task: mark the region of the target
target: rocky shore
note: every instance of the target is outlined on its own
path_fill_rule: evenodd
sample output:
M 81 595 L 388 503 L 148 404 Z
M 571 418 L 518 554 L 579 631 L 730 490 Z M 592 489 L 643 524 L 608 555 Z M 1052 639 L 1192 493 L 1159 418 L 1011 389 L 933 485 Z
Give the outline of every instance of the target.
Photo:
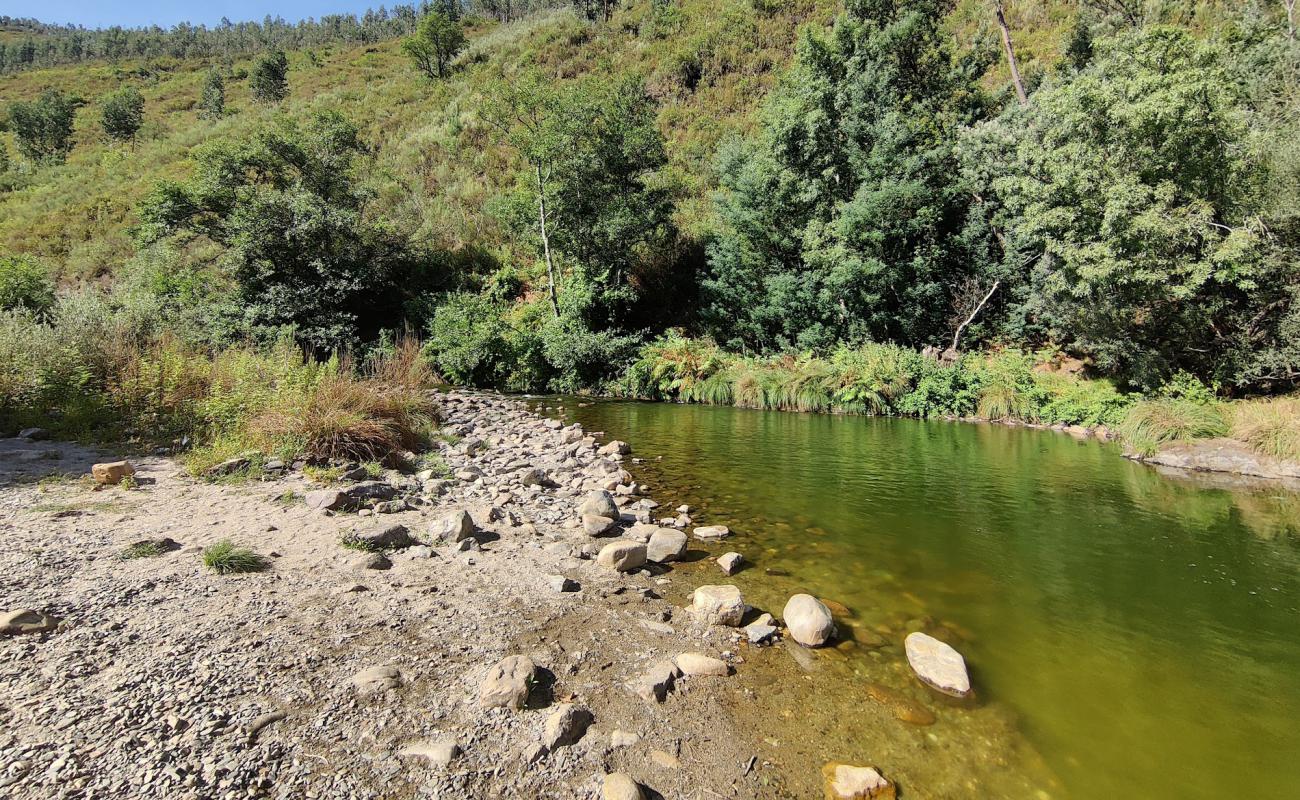
M 785 635 L 796 649 L 829 643 L 836 629 L 830 610 L 819 599 L 799 594 L 777 613 L 751 608 L 728 578 L 745 560 L 726 546 L 729 532 L 697 509 L 660 507 L 629 470 L 631 447 L 531 413 L 513 399 L 452 392 L 444 397 L 443 470 L 352 472 L 338 483 L 321 486 L 287 464 L 257 483 L 195 481 L 165 456 L 135 459 L 128 469 L 105 465 L 120 458 L 73 445 L 20 439 L 0 443 L 0 612 L 0 786 L 7 797 L 461 797 L 635 798 L 893 797 L 889 765 L 822 763 L 786 755 L 753 721 L 747 663 Z M 906 648 L 918 679 L 946 695 L 971 692 L 961 656 L 919 632 Z M 260 571 L 225 576 L 203 568 L 205 549 L 224 540 L 250 548 L 267 561 Z M 691 573 L 673 570 L 690 553 Z

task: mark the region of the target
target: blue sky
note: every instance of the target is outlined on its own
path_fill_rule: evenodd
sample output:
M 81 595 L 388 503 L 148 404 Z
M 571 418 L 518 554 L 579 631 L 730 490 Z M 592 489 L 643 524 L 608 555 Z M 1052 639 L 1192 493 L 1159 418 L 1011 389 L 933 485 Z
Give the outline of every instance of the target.
M 71 23 L 91 27 L 105 27 L 116 24 L 131 27 L 156 24 L 165 28 L 183 21 L 213 25 L 226 16 L 233 21 L 260 20 L 268 14 L 294 21 L 307 17 L 318 17 L 325 14 L 349 12 L 361 13 L 367 8 L 385 4 L 384 0 L 206 0 L 202 2 L 179 2 L 172 0 L 0 0 L 0 15 L 35 18 L 48 23 Z M 412 0 L 388 0 L 387 5 L 410 4 Z

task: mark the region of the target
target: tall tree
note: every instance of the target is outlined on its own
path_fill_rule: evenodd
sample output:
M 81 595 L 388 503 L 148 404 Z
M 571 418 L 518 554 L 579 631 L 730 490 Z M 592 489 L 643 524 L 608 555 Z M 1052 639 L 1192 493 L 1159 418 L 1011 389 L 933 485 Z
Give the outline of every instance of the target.
M 402 49 L 429 78 L 441 78 L 446 74 L 451 60 L 467 45 L 461 22 L 441 11 L 431 11 L 421 20 L 415 34 L 402 42 Z
M 288 83 L 287 79 L 288 63 L 285 53 L 281 50 L 275 50 L 260 57 L 255 64 L 249 78 L 250 89 L 255 100 L 265 103 L 278 103 L 288 96 Z
M 133 143 L 143 122 L 144 112 L 144 98 L 135 86 L 127 86 L 102 98 L 101 125 L 106 135 L 119 141 L 129 141 Z
M 16 101 L 9 105 L 9 127 L 13 131 L 19 151 L 24 157 L 36 162 L 63 162 L 71 149 L 75 106 L 72 99 L 55 89 L 48 89 L 36 100 L 30 102 Z

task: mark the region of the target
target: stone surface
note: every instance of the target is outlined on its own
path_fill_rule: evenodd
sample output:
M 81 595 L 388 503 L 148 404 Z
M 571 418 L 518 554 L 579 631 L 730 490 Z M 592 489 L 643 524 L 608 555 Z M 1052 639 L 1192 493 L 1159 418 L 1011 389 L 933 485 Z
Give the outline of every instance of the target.
M 823 769 L 824 783 L 826 800 L 894 800 L 896 793 L 894 785 L 883 777 L 875 768 L 833 763 L 829 763 Z
M 135 475 L 135 469 L 131 462 L 123 460 L 113 462 L 97 463 L 92 465 L 91 472 L 96 483 L 101 486 L 118 485 L 124 478 Z
M 835 633 L 835 627 L 830 610 L 819 599 L 807 594 L 796 594 L 789 599 L 782 614 L 783 621 L 792 638 L 798 643 L 807 647 L 819 647 L 827 643 Z
M 340 491 L 329 489 L 321 489 L 312 491 L 306 493 L 304 500 L 307 507 L 316 510 L 342 510 L 348 505 L 348 497 Z
M 701 653 L 687 652 L 677 656 L 675 660 L 676 665 L 682 673 L 688 676 L 726 676 L 730 674 L 730 666 L 724 661 Z
M 449 739 L 440 739 L 442 740 L 419 741 L 409 744 L 400 751 L 400 755 L 410 757 L 423 758 L 433 765 L 442 766 L 448 765 L 460 755 L 461 749 L 456 741 Z
M 647 555 L 647 546 L 640 543 L 623 540 L 619 540 L 606 545 L 600 550 L 596 560 L 601 566 L 621 572 L 628 572 L 639 568 L 646 563 Z
M 352 676 L 351 683 L 361 694 L 371 694 L 400 687 L 402 682 L 401 672 L 395 667 L 391 666 L 375 666 L 362 670 Z
M 401 549 L 417 544 L 416 540 L 411 537 L 409 530 L 406 526 L 399 524 L 379 526 L 363 531 L 354 534 L 355 539 L 373 548 L 386 549 Z
M 393 566 L 392 562 L 385 554 L 378 552 L 364 553 L 353 559 L 352 564 L 355 569 L 362 570 L 388 570 Z
M 594 490 L 588 494 L 578 510 L 579 515 L 584 516 L 588 515 L 616 519 L 620 516 L 618 508 L 609 492 L 602 490 Z
M 529 657 L 521 655 L 513 655 L 504 659 L 494 666 L 480 685 L 479 692 L 481 705 L 489 707 L 505 707 L 521 710 L 527 701 L 536 666 Z
M 631 683 L 632 689 L 641 697 L 650 702 L 663 702 L 668 692 L 674 688 L 676 679 L 682 673 L 672 661 L 662 660 L 655 663 Z
M 682 532 L 674 529 L 660 528 L 651 535 L 646 546 L 646 558 L 650 561 L 658 563 L 666 563 L 679 560 L 686 553 L 688 545 L 688 537 Z
M 726 526 L 722 525 L 716 525 L 712 526 L 702 526 L 694 528 L 692 532 L 695 537 L 702 540 L 716 540 L 728 537 L 731 533 L 730 529 Z
M 601 447 L 598 451 L 599 454 L 604 456 L 617 455 L 629 455 L 632 451 L 631 446 L 626 442 L 619 440 L 614 440 Z
M 61 620 L 50 615 L 36 611 L 23 609 L 0 614 L 0 636 L 12 636 L 47 632 L 56 629 Z
M 456 510 L 446 514 L 432 526 L 430 533 L 435 540 L 440 542 L 456 544 L 472 536 L 477 531 L 477 527 L 469 513 L 463 510 Z
M 740 570 L 744 563 L 744 559 L 742 555 L 736 552 L 729 552 L 715 560 L 724 574 L 728 576 L 733 575 Z
M 589 536 L 596 537 L 604 535 L 616 527 L 616 518 L 612 517 L 590 514 L 584 514 L 581 518 L 581 524 L 583 532 Z
M 963 657 L 951 646 L 922 632 L 913 632 L 905 638 L 905 653 L 910 666 L 921 681 L 937 691 L 955 697 L 966 697 L 972 692 L 967 670 Z
M 733 585 L 702 585 L 694 591 L 692 601 L 692 611 L 700 619 L 708 623 L 736 627 L 741 624 L 746 608 L 739 588 Z
M 584 707 L 571 703 L 564 703 L 557 707 L 546 720 L 543 737 L 543 744 L 550 752 L 560 747 L 574 744 L 581 739 L 594 719 L 592 713 Z
M 548 584 L 553 591 L 563 593 L 577 592 L 581 588 L 578 582 L 562 575 L 552 575 L 548 577 Z
M 602 786 L 602 800 L 645 800 L 645 795 L 638 783 L 625 773 L 617 772 L 605 775 Z

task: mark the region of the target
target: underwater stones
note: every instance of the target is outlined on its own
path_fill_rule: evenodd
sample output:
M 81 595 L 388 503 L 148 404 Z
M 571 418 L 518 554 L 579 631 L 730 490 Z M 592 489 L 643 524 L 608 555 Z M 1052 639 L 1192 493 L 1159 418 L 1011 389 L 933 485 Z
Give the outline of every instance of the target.
M 694 591 L 692 601 L 692 611 L 701 621 L 732 627 L 738 627 L 744 615 L 746 608 L 739 588 L 733 585 L 702 585 Z
M 933 724 L 936 720 L 934 713 L 901 693 L 877 683 L 871 683 L 866 685 L 866 693 L 871 699 L 885 708 L 897 719 L 906 723 L 919 726 L 927 726 Z
M 716 540 L 728 537 L 731 533 L 730 529 L 726 526 L 722 525 L 715 525 L 711 526 L 702 526 L 694 528 L 692 532 L 697 539 L 706 540 Z
M 896 793 L 894 785 L 886 779 L 874 767 L 864 767 L 835 763 L 828 763 L 823 767 L 824 787 L 826 800 L 894 800 Z
M 835 627 L 830 610 L 819 600 L 809 594 L 796 594 L 789 599 L 782 614 L 783 620 L 793 639 L 800 644 L 809 647 L 821 647 L 835 634 Z
M 905 649 L 907 660 L 919 679 L 928 686 L 946 695 L 961 698 L 971 695 L 971 687 L 967 670 L 963 657 L 953 647 L 922 632 L 913 632 L 905 638 Z

